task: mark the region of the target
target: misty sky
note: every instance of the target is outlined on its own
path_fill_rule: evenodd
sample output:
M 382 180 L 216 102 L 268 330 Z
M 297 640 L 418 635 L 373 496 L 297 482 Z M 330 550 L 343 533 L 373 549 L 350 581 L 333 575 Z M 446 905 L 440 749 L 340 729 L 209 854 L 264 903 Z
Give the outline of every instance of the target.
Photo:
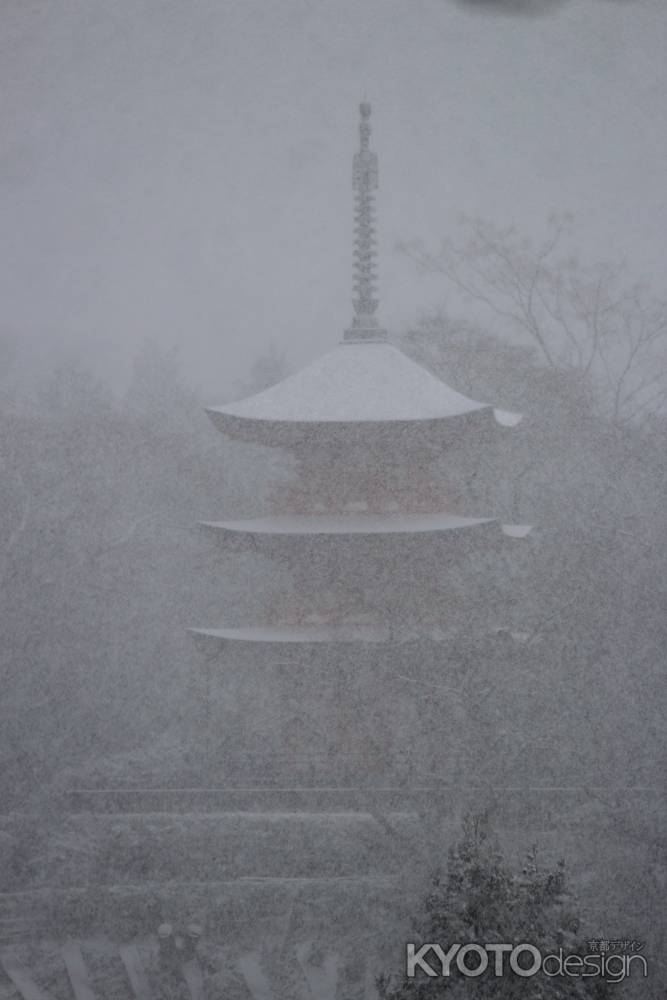
M 365 96 L 374 104 L 372 145 L 380 156 L 381 318 L 396 332 L 446 293 L 439 281 L 416 275 L 412 263 L 394 250 L 397 240 L 419 237 L 432 246 L 453 229 L 460 210 L 539 235 L 551 210 L 574 212 L 581 252 L 596 259 L 626 257 L 634 273 L 649 276 L 663 295 L 667 198 L 667 3 L 663 0 L 569 0 L 539 18 L 497 13 L 491 0 L 65 0 L 3 0 L 0 4 L 0 183 L 3 236 L 0 265 L 1 324 L 47 364 L 60 347 L 123 385 L 133 352 L 146 335 L 179 348 L 188 374 L 209 396 L 222 398 L 272 340 L 297 364 L 334 345 L 350 319 L 352 202 L 350 158 L 357 144 L 358 101 Z

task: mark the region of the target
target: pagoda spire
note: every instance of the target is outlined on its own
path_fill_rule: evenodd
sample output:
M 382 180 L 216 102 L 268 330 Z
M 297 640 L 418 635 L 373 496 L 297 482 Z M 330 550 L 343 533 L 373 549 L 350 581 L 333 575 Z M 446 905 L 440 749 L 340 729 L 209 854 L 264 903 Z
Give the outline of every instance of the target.
M 353 159 L 353 186 L 355 193 L 355 232 L 353 300 L 354 314 L 352 324 L 345 332 L 344 341 L 385 341 L 387 336 L 386 331 L 381 328 L 375 315 L 378 305 L 376 290 L 377 283 L 376 264 L 377 255 L 376 242 L 374 193 L 378 186 L 378 166 L 377 155 L 369 150 L 371 104 L 365 101 L 360 104 L 360 147 Z

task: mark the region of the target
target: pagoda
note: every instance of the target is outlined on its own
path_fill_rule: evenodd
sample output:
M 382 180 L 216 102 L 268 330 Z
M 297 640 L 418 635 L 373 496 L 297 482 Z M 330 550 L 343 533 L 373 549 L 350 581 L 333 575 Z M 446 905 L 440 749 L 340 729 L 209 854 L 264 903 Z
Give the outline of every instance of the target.
M 211 754 L 227 783 L 282 791 L 288 802 L 345 800 L 360 805 L 382 795 L 392 800 L 418 776 L 442 782 L 454 779 L 461 754 L 457 733 L 444 720 L 441 705 L 418 696 L 418 675 L 445 678 L 455 646 L 461 656 L 478 635 L 485 636 L 510 620 L 502 562 L 531 528 L 505 522 L 490 511 L 470 510 L 465 486 L 447 474 L 448 458 L 505 434 L 521 420 L 520 415 L 468 398 L 442 382 L 391 344 L 377 317 L 375 194 L 378 184 L 378 160 L 370 148 L 370 104 L 360 104 L 360 146 L 353 159 L 355 215 L 353 320 L 337 345 L 311 364 L 258 394 L 207 411 L 217 429 L 235 441 L 285 450 L 291 455 L 290 476 L 273 485 L 264 517 L 207 521 L 202 526 L 224 554 L 252 552 L 288 571 L 291 586 L 277 585 L 267 573 L 262 619 L 220 622 L 193 630 L 212 675 Z
M 370 146 L 370 105 L 360 105 L 360 147 L 354 158 L 355 226 L 353 319 L 337 346 L 305 368 L 252 397 L 208 410 L 215 427 L 234 442 L 280 450 L 282 473 L 271 485 L 262 516 L 204 522 L 223 572 L 236 569 L 241 590 L 249 556 L 267 566 L 261 595 L 247 591 L 247 613 L 191 629 L 201 651 L 206 688 L 203 740 L 187 751 L 184 774 L 153 781 L 150 769 L 119 787 L 115 780 L 67 790 L 67 811 L 53 837 L 55 872 L 36 893 L 7 894 L 0 909 L 0 942 L 56 933 L 143 936 L 140 945 L 100 954 L 67 943 L 61 955 L 77 996 L 92 996 L 83 959 L 105 980 L 126 976 L 137 997 L 149 995 L 136 984 L 157 953 L 179 958 L 192 998 L 203 996 L 194 962 L 199 936 L 215 951 L 213 996 L 372 998 L 373 976 L 393 963 L 412 919 L 421 877 L 455 835 L 462 808 L 480 804 L 479 786 L 500 792 L 501 804 L 517 802 L 525 821 L 526 797 L 503 785 L 502 767 L 513 763 L 494 737 L 521 728 L 520 708 L 501 721 L 487 703 L 464 704 L 514 672 L 513 691 L 531 674 L 530 653 L 499 637 L 518 635 L 516 569 L 530 553 L 528 525 L 509 524 L 481 505 L 494 488 L 472 493 L 469 482 L 521 417 L 461 395 L 391 345 L 377 318 L 375 212 L 378 165 Z M 0 951 L 8 977 L 37 991 L 23 967 Z

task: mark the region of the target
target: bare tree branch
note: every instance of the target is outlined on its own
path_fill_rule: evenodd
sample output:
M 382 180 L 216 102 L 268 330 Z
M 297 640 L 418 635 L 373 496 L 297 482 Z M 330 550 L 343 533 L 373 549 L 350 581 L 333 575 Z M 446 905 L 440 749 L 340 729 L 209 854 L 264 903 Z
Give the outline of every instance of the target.
M 441 273 L 463 293 L 530 339 L 548 366 L 581 371 L 598 386 L 615 423 L 637 421 L 647 409 L 654 410 L 665 401 L 661 386 L 667 387 L 667 304 L 651 300 L 644 285 L 624 286 L 622 268 L 609 264 L 587 267 L 557 255 L 570 227 L 565 219 L 552 219 L 550 236 L 538 247 L 518 238 L 513 230 L 502 230 L 478 219 L 463 219 L 468 238 L 458 245 L 446 240 L 437 254 L 425 250 L 419 243 L 403 244 L 402 248 L 423 271 Z

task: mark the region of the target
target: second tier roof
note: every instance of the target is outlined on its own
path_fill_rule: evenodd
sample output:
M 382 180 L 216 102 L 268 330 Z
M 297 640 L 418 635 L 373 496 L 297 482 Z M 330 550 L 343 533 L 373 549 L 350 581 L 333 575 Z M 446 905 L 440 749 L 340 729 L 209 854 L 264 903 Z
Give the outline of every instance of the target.
M 416 534 L 457 530 L 488 524 L 498 524 L 503 533 L 511 537 L 524 537 L 530 533 L 531 525 L 502 524 L 497 518 L 466 518 L 442 512 L 426 514 L 421 513 L 405 514 L 365 514 L 279 515 L 266 517 L 212 522 L 200 522 L 203 527 L 215 530 L 253 534 L 286 535 L 341 535 Z

